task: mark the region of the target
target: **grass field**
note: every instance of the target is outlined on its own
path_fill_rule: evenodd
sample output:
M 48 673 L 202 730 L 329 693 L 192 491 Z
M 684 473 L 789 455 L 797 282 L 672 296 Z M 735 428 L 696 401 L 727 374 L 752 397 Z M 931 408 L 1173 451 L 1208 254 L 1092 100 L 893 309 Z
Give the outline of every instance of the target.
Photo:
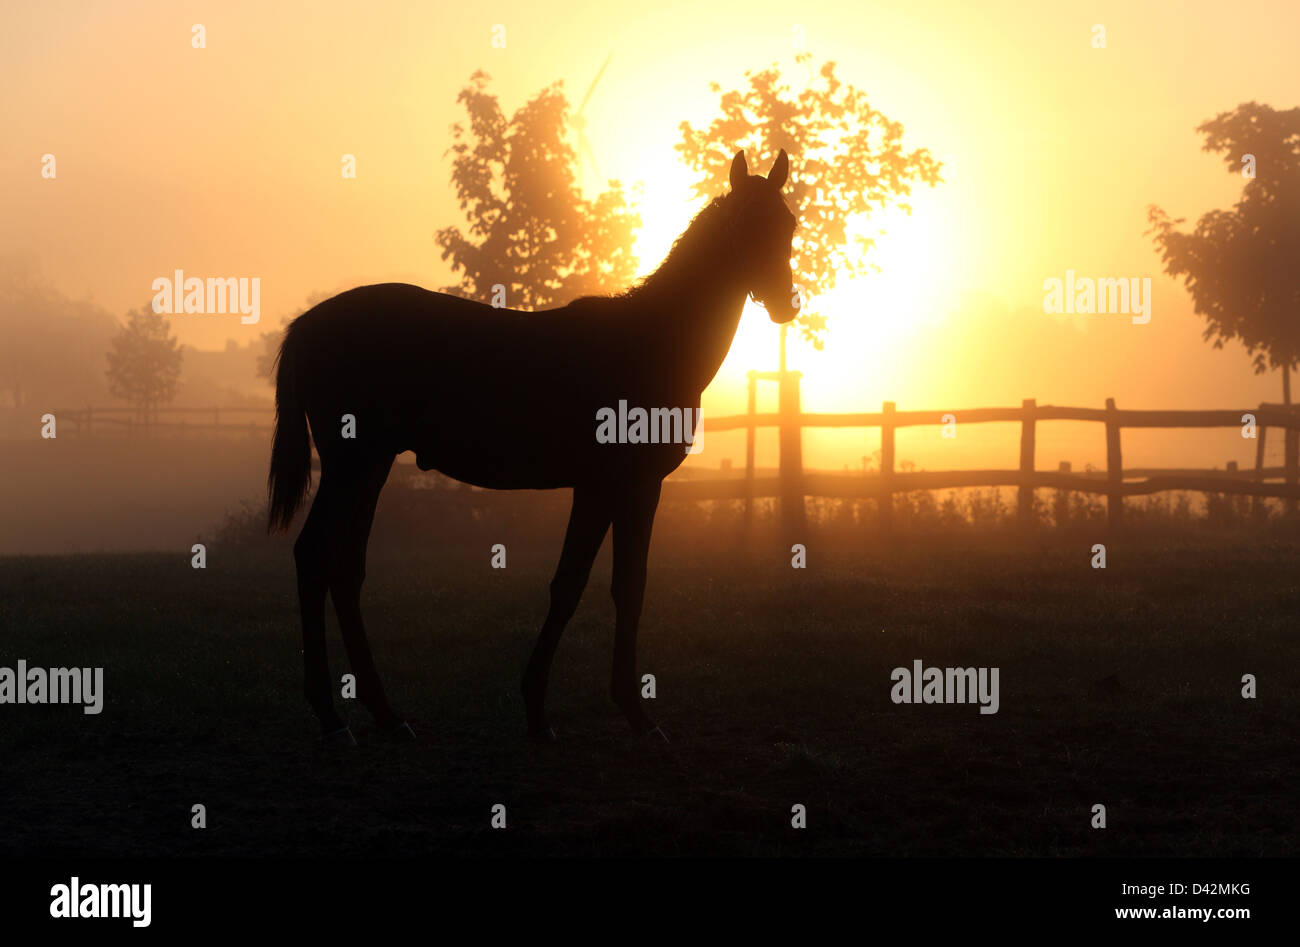
M 868 549 L 811 539 L 806 570 L 791 569 L 789 546 L 678 542 L 671 534 L 653 547 L 638 669 L 657 677 L 651 712 L 672 740 L 667 746 L 634 739 L 607 696 L 613 620 L 607 548 L 557 657 L 549 704 L 561 741 L 552 747 L 525 743 L 518 679 L 543 613 L 558 540 L 511 545 L 508 569 L 490 570 L 487 547 L 434 540 L 423 551 L 372 551 L 365 603 L 371 638 L 391 696 L 421 737 L 414 745 L 387 744 L 350 705 L 358 748 L 323 748 L 302 696 L 296 607 L 288 542 L 261 548 L 210 547 L 207 570 L 191 569 L 189 554 L 0 558 L 0 665 L 104 666 L 107 703 L 98 717 L 74 707 L 0 706 L 0 851 L 6 854 L 685 855 L 1283 855 L 1297 852 L 1294 788 L 1300 680 L 1296 623 L 1300 542 L 1203 535 L 1110 541 L 1105 571 L 1089 567 L 1091 538 L 1046 535 L 1034 539 L 969 531 Z M 889 672 L 920 657 L 927 665 L 1000 667 L 1000 713 L 982 716 L 975 705 L 893 705 Z M 331 659 L 337 677 L 347 671 L 331 615 Z M 1258 675 L 1259 698 L 1241 698 L 1242 674 Z M 507 829 L 490 829 L 490 808 L 507 806 Z M 807 806 L 807 830 L 790 827 L 792 805 Z M 1106 805 L 1108 828 L 1089 827 L 1094 803 Z M 208 828 L 190 828 L 193 804 L 206 805 Z

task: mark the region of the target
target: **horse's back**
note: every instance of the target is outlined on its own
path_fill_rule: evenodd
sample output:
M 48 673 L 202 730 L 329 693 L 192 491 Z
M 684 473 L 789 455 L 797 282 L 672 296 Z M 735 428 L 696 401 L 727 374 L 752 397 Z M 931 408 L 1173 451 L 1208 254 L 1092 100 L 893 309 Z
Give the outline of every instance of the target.
M 571 360 L 590 338 L 578 329 L 576 317 L 565 309 L 531 312 L 509 310 L 407 284 L 390 283 L 356 288 L 326 300 L 297 319 L 289 331 L 299 344 L 312 352 L 319 379 L 333 389 L 350 383 L 367 391 L 405 389 L 407 395 L 468 393 L 477 379 L 490 388 L 540 378 Z
M 327 299 L 295 320 L 293 331 L 312 335 L 316 343 L 345 349 L 354 354 L 395 358 L 411 354 L 414 347 L 424 357 L 467 347 L 487 348 L 492 340 L 539 338 L 564 329 L 565 320 L 556 316 L 564 310 L 531 313 L 493 307 L 479 302 L 402 283 L 388 283 L 360 287 Z
M 309 414 L 321 455 L 347 446 L 336 432 L 343 412 L 355 416 L 357 442 L 366 435 L 381 453 L 415 452 L 419 465 L 477 485 L 502 488 L 566 486 L 605 466 L 615 452 L 598 449 L 595 439 L 597 409 L 635 395 L 636 334 L 618 323 L 619 314 L 597 300 L 536 312 L 508 310 L 406 284 L 380 284 L 347 291 L 311 309 L 292 324 L 289 336 L 306 355 Z

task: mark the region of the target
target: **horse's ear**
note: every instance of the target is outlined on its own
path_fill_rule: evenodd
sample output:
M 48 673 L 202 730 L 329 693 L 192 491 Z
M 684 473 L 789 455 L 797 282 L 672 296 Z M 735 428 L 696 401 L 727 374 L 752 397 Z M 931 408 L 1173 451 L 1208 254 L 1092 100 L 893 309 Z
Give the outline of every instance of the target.
M 767 180 L 779 191 L 785 184 L 788 178 L 789 166 L 788 156 L 784 149 L 781 149 L 772 167 L 767 176 Z
M 730 184 L 733 190 L 738 189 L 749 175 L 743 149 L 736 153 L 731 166 L 730 173 Z

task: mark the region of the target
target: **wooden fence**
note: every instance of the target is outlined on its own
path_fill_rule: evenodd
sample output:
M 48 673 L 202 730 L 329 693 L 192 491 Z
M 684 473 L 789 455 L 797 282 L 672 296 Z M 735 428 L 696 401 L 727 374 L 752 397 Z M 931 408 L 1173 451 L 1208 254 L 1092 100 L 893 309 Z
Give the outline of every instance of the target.
M 878 501 L 882 528 L 892 527 L 893 494 L 919 490 L 1009 486 L 1018 488 L 1018 515 L 1025 524 L 1033 519 L 1033 490 L 1043 488 L 1105 495 L 1110 525 L 1122 524 L 1124 497 L 1174 490 L 1286 499 L 1292 513 L 1300 496 L 1300 407 L 1269 404 L 1238 410 L 1120 410 L 1110 398 L 1103 409 L 1040 405 L 1030 398 L 1019 407 L 932 411 L 898 411 L 895 402 L 885 401 L 878 413 L 802 413 L 800 406 L 800 372 L 749 372 L 747 414 L 701 419 L 703 435 L 741 429 L 746 430 L 746 463 L 743 478 L 672 477 L 664 484 L 663 497 L 672 500 L 744 500 L 749 513 L 756 498 L 779 498 L 786 521 L 802 521 L 806 497 L 871 498 Z M 897 471 L 894 433 L 900 428 L 950 423 L 961 425 L 1011 421 L 1021 424 L 1019 463 L 1016 468 L 977 470 Z M 1232 462 L 1223 470 L 1122 467 L 1122 429 L 1243 428 L 1245 415 L 1254 416 L 1257 435 L 1254 468 L 1241 470 Z M 157 414 L 170 419 L 141 423 L 130 408 L 89 408 L 54 412 L 62 433 L 103 435 L 148 433 L 165 437 L 193 433 L 268 437 L 274 425 L 270 407 L 164 408 Z M 881 428 L 881 466 L 875 473 L 804 472 L 802 460 L 802 430 L 809 428 Z M 1108 462 L 1104 471 L 1073 472 L 1067 462 L 1054 471 L 1037 470 L 1035 456 L 1036 424 L 1041 421 L 1081 421 L 1105 424 Z M 775 477 L 757 477 L 755 462 L 756 433 L 765 426 L 779 429 L 779 474 Z M 1285 431 L 1284 466 L 1264 467 L 1266 435 L 1270 427 Z M 757 412 L 757 382 L 778 382 L 779 410 L 775 413 Z
M 112 407 L 87 407 L 83 409 L 53 411 L 60 432 L 78 436 L 184 436 L 190 434 L 267 437 L 273 429 L 274 409 L 267 406 L 166 407 L 157 409 L 154 418 L 145 423 L 135 409 Z
M 681 500 L 742 499 L 751 510 L 754 498 L 781 497 L 786 522 L 802 519 L 804 497 L 876 498 L 883 529 L 892 528 L 893 494 L 917 490 L 1013 486 L 1018 488 L 1018 515 L 1023 524 L 1032 522 L 1034 489 L 1045 488 L 1106 495 L 1109 522 L 1113 527 L 1123 523 L 1124 497 L 1176 490 L 1287 499 L 1290 512 L 1300 497 L 1300 410 L 1270 403 L 1242 410 L 1120 410 L 1110 398 L 1103 409 L 1040 405 L 1028 398 L 1017 408 L 950 409 L 942 411 L 898 411 L 895 402 L 884 402 L 879 413 L 803 413 L 798 410 L 798 373 L 788 372 L 794 379 L 781 379 L 777 373 L 751 373 L 747 414 L 702 419 L 704 434 L 743 429 L 747 432 L 745 477 L 665 482 L 664 498 Z M 1014 421 L 1021 425 L 1019 465 L 1010 469 L 917 471 L 896 470 L 895 431 L 904 427 L 947 424 L 950 420 L 959 425 Z M 1121 433 L 1124 428 L 1244 428 L 1246 415 L 1253 416 L 1257 432 L 1255 469 L 1239 470 L 1233 462 L 1223 470 L 1123 467 Z M 875 473 L 804 473 L 801 458 L 801 431 L 808 428 L 874 428 L 881 428 L 881 466 Z M 1104 471 L 1076 473 L 1065 462 L 1055 471 L 1038 470 L 1035 458 L 1036 424 L 1041 421 L 1090 421 L 1106 425 L 1107 465 Z M 778 477 L 756 477 L 754 458 L 756 430 L 776 426 L 782 434 Z M 782 382 L 782 411 L 763 414 L 757 413 L 754 384 L 761 379 Z M 1265 438 L 1269 427 L 1285 430 L 1285 464 L 1281 467 L 1264 467 Z

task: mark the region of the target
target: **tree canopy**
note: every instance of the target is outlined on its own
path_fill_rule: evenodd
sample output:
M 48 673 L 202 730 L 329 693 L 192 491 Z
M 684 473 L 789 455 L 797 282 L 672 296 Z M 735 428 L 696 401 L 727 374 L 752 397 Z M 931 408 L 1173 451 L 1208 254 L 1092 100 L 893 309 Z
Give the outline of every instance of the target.
M 593 200 L 584 199 L 575 181 L 576 154 L 568 140 L 568 104 L 560 82 L 545 88 L 507 119 L 496 96 L 488 92 L 489 75 L 478 70 L 456 99 L 467 111 L 468 125 L 457 123 L 452 127 L 453 184 L 469 225 L 466 233 L 455 227 L 439 229 L 435 240 L 460 280 L 443 291 L 493 303 L 493 285 L 506 286 L 506 306 L 532 310 L 562 304 L 578 296 L 611 293 L 627 288 L 635 275 L 634 236 L 641 223 L 617 180 Z
M 914 183 L 939 184 L 941 165 L 926 148 L 908 150 L 903 147 L 903 126 L 871 107 L 865 93 L 835 77 L 835 62 L 826 61 L 802 91 L 792 94 L 776 65 L 758 72 L 746 72 L 747 87 L 723 93 L 719 83 L 711 83 L 710 90 L 719 96 L 720 113 L 707 128 L 696 128 L 684 120 L 676 149 L 699 176 L 694 188 L 698 195 L 710 199 L 725 192 L 728 167 L 737 150 L 743 149 L 760 166 L 784 148 L 792 159 L 787 199 L 799 222 L 793 246 L 795 272 L 805 303 L 795 323 L 804 338 L 820 350 L 825 342 L 826 315 L 817 311 L 816 297 L 835 286 L 838 278 L 866 271 L 874 237 L 852 233 L 851 223 L 865 221 L 872 213 L 894 205 L 910 214 L 906 200 Z M 797 64 L 811 63 L 810 53 L 796 55 Z
M 1181 277 L 1193 300 L 1195 312 L 1206 319 L 1205 337 L 1217 348 L 1234 339 L 1245 345 L 1258 374 L 1273 368 L 1282 370 L 1284 402 L 1291 404 L 1290 372 L 1300 358 L 1300 108 L 1281 111 L 1250 101 L 1201 124 L 1197 129 L 1205 138 L 1204 151 L 1220 154 L 1229 172 L 1243 175 L 1243 194 L 1232 210 L 1213 210 L 1203 215 L 1190 233 L 1176 229 L 1185 219 L 1173 219 L 1155 204 L 1147 208 L 1151 230 L 1169 276 Z
M 128 322 L 113 338 L 107 355 L 108 365 L 107 375 L 111 393 L 135 406 L 146 423 L 151 420 L 156 406 L 174 399 L 181 370 L 182 356 L 176 337 L 170 334 L 170 327 L 165 319 L 147 305 L 128 314 Z

